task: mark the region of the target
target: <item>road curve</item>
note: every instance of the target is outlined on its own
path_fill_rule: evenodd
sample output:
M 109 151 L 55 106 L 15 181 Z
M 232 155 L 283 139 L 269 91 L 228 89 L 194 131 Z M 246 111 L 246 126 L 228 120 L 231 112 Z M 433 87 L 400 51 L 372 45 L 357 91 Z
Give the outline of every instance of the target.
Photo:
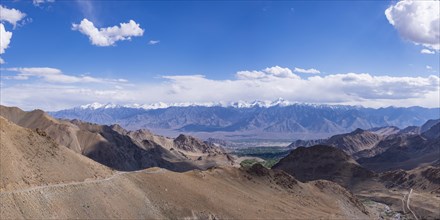
M 402 204 L 402 209 L 404 214 L 406 214 L 405 203 L 405 198 L 407 195 L 405 192 L 402 199 L 401 198 Z
M 418 220 L 418 218 L 414 212 L 415 211 L 411 210 L 410 205 L 410 198 L 413 191 L 413 190 L 411 187 L 409 194 L 408 193 L 407 204 L 407 208 L 412 214 L 416 220 Z

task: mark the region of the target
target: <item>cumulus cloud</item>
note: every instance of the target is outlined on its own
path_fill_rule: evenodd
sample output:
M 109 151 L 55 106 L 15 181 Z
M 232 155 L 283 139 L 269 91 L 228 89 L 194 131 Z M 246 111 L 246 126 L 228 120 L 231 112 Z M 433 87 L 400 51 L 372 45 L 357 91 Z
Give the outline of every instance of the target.
M 158 40 L 151 40 L 147 43 L 150 45 L 154 45 L 160 43 L 160 41 Z
M 411 41 L 416 44 L 419 44 L 431 49 L 439 51 L 440 49 L 440 6 L 439 1 L 428 1 L 404 0 L 392 5 L 386 9 L 385 14 L 390 24 L 393 25 L 402 37 Z
M 97 83 L 120 82 L 122 83 L 127 81 L 124 79 L 108 79 L 96 78 L 89 76 L 76 76 L 64 74 L 61 70 L 55 68 L 43 67 L 34 67 L 30 68 L 7 68 L 2 70 L 10 72 L 15 72 L 19 74 L 13 75 L 4 75 L 3 77 L 6 79 L 23 80 L 27 80 L 33 77 L 39 78 L 46 82 L 55 83 L 61 83 L 65 84 L 74 83 Z
M 202 102 L 213 101 L 233 101 L 238 99 L 251 101 L 256 99 L 271 100 L 281 97 L 292 101 L 326 103 L 334 103 L 375 99 L 385 99 L 392 100 L 397 99 L 420 98 L 426 93 L 433 91 L 438 91 L 439 81 L 439 77 L 435 76 L 424 77 L 406 77 L 374 76 L 364 73 L 360 74 L 354 73 L 338 74 L 330 75 L 323 77 L 319 76 L 315 76 L 304 79 L 300 78 L 280 78 L 276 77 L 268 78 L 241 78 L 241 72 L 237 72 L 238 80 L 211 80 L 201 75 L 187 76 L 169 76 L 165 78 L 170 80 L 170 86 L 166 89 L 168 94 L 173 94 L 174 101 L 183 100 L 194 97 L 198 101 Z
M 4 24 L 0 23 L 0 54 L 6 53 L 5 52 L 5 51 L 9 46 L 12 36 L 12 32 L 6 31 Z
M 284 68 L 277 66 L 273 67 L 272 67 L 264 69 L 264 73 L 265 72 L 268 74 L 272 75 L 276 77 L 285 78 L 299 78 L 297 75 L 293 74 L 293 72 L 288 68 Z
M 11 9 L 4 7 L 1 4 L 0 6 L 0 21 L 4 21 L 8 22 L 14 26 L 15 27 L 19 21 L 23 19 L 26 15 L 26 14 L 16 9 Z
M 26 15 L 26 14 L 16 9 L 11 9 L 4 7 L 1 4 L 0 7 L 0 54 L 4 54 L 6 49 L 8 48 L 11 41 L 12 36 L 12 32 L 6 30 L 3 22 L 7 22 L 11 24 L 15 28 L 18 24 L 18 22 L 22 20 Z M 0 64 L 5 64 L 4 60 L 0 57 Z
M 164 102 L 168 103 L 185 102 L 221 102 L 225 103 L 241 100 L 245 101 L 262 100 L 274 100 L 280 97 L 293 102 L 362 105 L 372 107 L 421 105 L 427 107 L 438 107 L 440 98 L 440 80 L 438 76 L 433 75 L 426 77 L 407 77 L 377 76 L 366 73 L 352 73 L 334 74 L 323 76 L 315 75 L 304 78 L 296 77 L 276 76 L 277 71 L 285 68 L 272 67 L 257 71 L 238 71 L 235 79 L 219 80 L 210 79 L 202 75 L 186 75 L 164 76 L 162 81 L 157 83 L 83 83 L 69 84 L 57 79 L 45 79 L 40 83 L 25 84 L 28 81 L 16 81 L 25 83 L 15 83 L 9 86 L 6 79 L 1 91 L 3 104 L 23 107 L 42 108 L 48 110 L 55 110 L 95 102 L 110 102 L 122 104 Z M 20 70 L 24 73 L 40 74 L 49 72 L 53 75 L 62 74 L 60 70 L 54 69 L 28 71 Z M 85 80 L 78 76 L 73 80 L 66 80 L 77 82 Z M 15 75 L 19 77 L 30 77 L 27 75 Z M 87 80 L 93 82 L 97 80 Z
M 294 70 L 294 72 L 300 73 L 315 74 L 320 74 L 320 71 L 316 69 L 312 68 L 308 69 L 304 69 L 295 67 Z
M 420 52 L 420 53 L 425 54 L 435 54 L 435 51 L 427 49 L 422 49 Z
M 109 27 L 105 28 L 96 28 L 94 24 L 90 21 L 86 19 L 83 19 L 80 24 L 72 24 L 72 30 L 76 30 L 89 37 L 90 42 L 94 45 L 99 46 L 110 46 L 115 45 L 116 41 L 131 40 L 131 37 L 135 37 L 142 36 L 145 31 L 139 27 L 141 26 L 135 22 L 136 21 L 131 20 L 127 23 L 122 23 L 118 26 Z
M 289 68 L 284 68 L 277 66 L 273 66 L 275 67 L 266 68 L 262 70 L 258 71 L 241 71 L 237 72 L 236 77 L 239 79 L 245 79 L 243 80 L 250 79 L 260 79 L 281 78 L 299 78 L 299 76 L 298 76 L 292 72 Z

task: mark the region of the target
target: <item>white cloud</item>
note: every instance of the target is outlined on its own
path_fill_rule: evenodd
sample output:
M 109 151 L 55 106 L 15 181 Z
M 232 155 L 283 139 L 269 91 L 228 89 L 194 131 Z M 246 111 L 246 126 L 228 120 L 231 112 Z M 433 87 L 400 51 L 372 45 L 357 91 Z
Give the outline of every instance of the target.
M 235 79 L 221 80 L 214 80 L 201 75 L 190 75 L 164 76 L 162 81 L 158 83 L 78 83 L 85 79 L 66 80 L 79 82 L 75 84 L 60 83 L 65 80 L 46 79 L 26 85 L 26 81 L 18 81 L 10 86 L 5 79 L 1 90 L 2 104 L 13 105 L 29 109 L 38 107 L 48 110 L 60 109 L 95 102 L 111 102 L 119 104 L 145 103 L 162 102 L 168 103 L 195 102 L 201 103 L 210 102 L 222 102 L 264 100 L 274 100 L 280 97 L 293 102 L 362 105 L 371 107 L 398 106 L 409 106 L 418 105 L 428 107 L 438 107 L 440 98 L 440 80 L 438 76 L 433 75 L 426 77 L 408 77 L 376 76 L 366 73 L 354 73 L 334 74 L 323 76 L 315 75 L 304 78 L 296 77 L 276 77 L 274 69 L 280 70 L 285 68 L 274 67 L 258 71 L 237 71 Z M 21 72 L 31 72 L 35 75 L 49 72 L 53 75 L 61 74 L 59 70 L 50 68 L 44 71 L 40 69 Z M 16 75 L 23 77 L 30 77 L 27 75 Z
M 385 14 L 390 24 L 394 26 L 402 37 L 411 41 L 416 44 L 420 44 L 428 48 L 440 51 L 440 5 L 439 1 L 426 1 L 404 0 L 392 5 L 387 10 L 386 8 Z
M 108 100 L 111 96 L 111 100 L 118 101 L 127 100 L 124 90 L 113 88 L 101 88 L 96 86 L 92 89 L 80 84 L 70 85 L 72 84 L 66 84 L 58 85 L 43 83 L 39 84 L 35 83 L 25 83 L 21 84 L 17 84 L 13 86 L 8 86 L 2 85 L 2 89 L 0 91 L 2 99 L 0 100 L 2 105 L 13 106 L 17 106 L 24 109 L 31 110 L 37 108 L 48 110 L 62 109 L 76 105 L 80 105 L 86 103 L 90 103 L 96 100 Z
M 120 26 L 116 26 L 104 28 L 97 29 L 92 22 L 86 19 L 83 19 L 80 24 L 72 24 L 72 30 L 77 30 L 84 34 L 88 36 L 92 44 L 98 46 L 110 46 L 114 45 L 118 41 L 127 40 L 131 40 L 131 37 L 142 36 L 145 31 L 139 27 L 141 26 L 135 22 L 136 21 L 131 20 L 127 23 L 120 23 Z
M 427 49 L 422 49 L 420 52 L 420 53 L 425 54 L 435 54 L 435 51 Z
M 6 49 L 8 48 L 11 41 L 12 36 L 12 32 L 6 30 L 3 22 L 7 22 L 11 24 L 12 24 L 14 29 L 18 24 L 17 22 L 21 21 L 26 15 L 26 14 L 16 9 L 10 9 L 0 5 L 0 54 L 4 54 Z M 0 64 L 5 64 L 4 60 L 0 57 Z M 30 20 L 25 21 L 21 23 L 23 24 L 25 22 L 30 22 Z
M 5 52 L 5 51 L 9 46 L 12 36 L 12 32 L 10 32 L 6 31 L 4 26 L 1 22 L 0 24 L 0 54 L 6 53 Z
M 33 3 L 35 6 L 39 6 L 40 4 L 47 3 L 52 3 L 56 1 L 54 0 L 33 0 Z
M 426 69 L 428 70 L 432 70 L 432 67 L 428 65 L 426 65 Z
M 320 71 L 316 69 L 312 68 L 308 69 L 304 69 L 295 67 L 294 70 L 294 72 L 300 73 L 315 74 L 320 74 Z
M 267 74 L 261 71 L 238 71 L 236 75 L 238 79 L 245 79 L 243 80 L 252 79 L 261 79 L 267 77 Z
M 258 71 L 241 71 L 237 72 L 236 77 L 239 79 L 247 80 L 248 79 L 267 79 L 265 80 L 272 78 L 299 78 L 299 76 L 298 76 L 292 72 L 289 68 L 284 68 L 277 66 L 273 66 L 275 67 L 266 68 L 262 70 Z
M 147 43 L 150 45 L 154 45 L 160 43 L 160 41 L 158 40 L 151 40 Z
M 294 74 L 293 73 L 289 68 L 284 68 L 277 66 L 273 67 L 272 67 L 264 69 L 264 72 L 271 74 L 276 77 L 285 78 L 298 78 L 298 76 Z
M 13 25 L 15 27 L 19 21 L 23 19 L 26 15 L 26 14 L 16 9 L 9 9 L 0 5 L 0 21 L 6 21 Z
M 117 83 L 121 83 L 128 82 L 124 79 L 108 79 L 96 78 L 89 76 L 78 76 L 68 75 L 64 74 L 61 70 L 55 68 L 43 67 L 33 67 L 31 68 L 7 68 L 1 70 L 12 72 L 17 72 L 18 74 L 10 76 L 6 75 L 2 76 L 6 79 L 23 80 L 27 80 L 32 77 L 36 77 L 42 79 L 46 82 L 53 83 L 61 83 L 65 84 L 74 83 L 107 83 L 112 82 Z

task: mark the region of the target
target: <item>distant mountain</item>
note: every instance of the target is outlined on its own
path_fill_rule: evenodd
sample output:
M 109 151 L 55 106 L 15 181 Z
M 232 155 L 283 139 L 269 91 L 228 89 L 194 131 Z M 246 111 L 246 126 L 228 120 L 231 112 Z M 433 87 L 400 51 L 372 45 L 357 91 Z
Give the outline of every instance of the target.
M 41 110 L 35 110 L 30 112 L 26 112 L 16 108 L 0 106 L 0 115 L 20 126 L 43 132 L 57 143 L 100 163 L 117 170 L 130 171 L 144 169 L 150 167 L 160 167 L 175 171 L 186 171 L 196 169 L 205 169 L 216 166 L 223 165 L 229 166 L 233 164 L 233 158 L 217 146 L 207 144 L 192 137 L 183 135 L 175 140 L 154 134 L 146 130 L 127 131 L 118 125 L 101 125 L 84 122 L 75 119 L 71 121 L 54 119 Z M 186 143 L 190 144 L 191 149 L 188 147 L 184 147 Z
M 182 132 L 191 134 L 201 138 L 240 139 L 309 139 L 324 138 L 337 134 L 350 132 L 358 128 L 366 130 L 377 127 L 392 126 L 403 128 L 414 125 L 419 126 L 430 119 L 440 118 L 440 108 L 431 109 L 419 107 L 401 108 L 392 107 L 375 109 L 356 106 L 330 105 L 322 105 L 291 103 L 281 99 L 271 102 L 258 101 L 251 103 L 242 102 L 225 105 L 217 103 L 210 103 L 200 104 L 194 103 L 172 104 L 168 105 L 163 103 L 148 105 L 139 105 L 123 106 L 110 104 L 104 105 L 96 103 L 65 110 L 50 113 L 54 118 L 77 119 L 94 123 L 105 124 L 119 124 L 124 128 L 133 130 L 146 128 L 163 135 L 176 136 Z
M 370 131 L 376 134 L 384 136 L 387 136 L 401 132 L 401 131 L 402 130 L 395 126 L 383 126 L 385 127 L 381 127 L 368 129 L 368 131 Z
M 440 119 L 431 119 L 433 120 L 428 120 L 426 123 L 421 126 L 420 131 L 422 133 L 427 131 L 432 127 L 437 124 L 440 123 Z
M 282 171 L 272 171 L 258 166 L 248 171 L 239 168 L 222 165 L 201 172 L 196 165 L 192 171 L 179 173 L 157 167 L 133 172 L 119 172 L 81 155 L 82 151 L 97 150 L 86 147 L 88 141 L 109 142 L 105 145 L 115 144 L 114 148 L 108 146 L 95 155 L 103 158 L 109 155 L 116 156 L 108 159 L 113 159 L 122 166 L 133 167 L 133 161 L 141 163 L 157 160 L 158 155 L 144 149 L 153 149 L 164 159 L 174 163 L 185 162 L 172 155 L 175 152 L 189 158 L 202 154 L 202 159 L 196 161 L 205 161 L 205 157 L 214 157 L 222 154 L 221 150 L 188 136 L 181 136 L 173 141 L 153 134 L 145 130 L 129 132 L 118 126 L 104 126 L 76 121 L 71 122 L 55 120 L 41 111 L 24 112 L 19 109 L 0 106 L 0 201 L 1 219 L 186 219 L 288 219 L 294 216 L 301 219 L 322 219 L 330 217 L 341 219 L 369 219 L 375 216 L 358 198 L 345 189 L 330 181 L 316 181 L 309 183 L 302 183 Z M 78 146 L 81 150 L 77 152 L 58 143 L 68 143 L 73 140 L 77 140 L 79 145 L 66 145 L 71 147 Z M 55 129 L 65 129 L 58 137 Z M 118 153 L 126 153 L 123 161 Z M 164 145 L 163 149 L 159 150 L 158 142 Z M 99 148 L 104 145 L 97 144 L 94 148 Z M 167 148 L 174 145 L 174 151 Z M 23 124 L 33 128 L 23 128 Z M 128 146 L 129 141 L 136 145 Z M 142 150 L 134 150 L 135 146 Z M 135 157 L 129 157 L 133 152 Z
M 333 136 L 324 143 L 331 146 L 334 146 L 350 155 L 360 151 L 374 147 L 378 142 L 382 140 L 383 136 L 376 134 L 372 132 L 363 130 L 359 128 L 354 131 L 350 133 L 346 134 L 338 135 Z
M 385 151 L 394 146 L 398 146 L 416 144 L 426 144 L 421 142 L 421 139 L 434 139 L 440 137 L 440 120 L 429 120 L 421 126 L 409 126 L 403 129 L 393 126 L 389 126 L 374 128 L 368 130 L 364 130 L 359 128 L 352 132 L 332 136 L 326 139 L 304 140 L 297 140 L 288 145 L 287 148 L 294 149 L 301 146 L 308 147 L 321 144 L 335 147 L 342 150 L 356 159 L 363 158 L 370 158 L 385 152 Z
M 440 137 L 440 120 L 438 123 L 432 126 L 427 130 L 422 133 L 423 136 L 428 139 L 439 139 Z
M 292 143 L 291 144 L 287 146 L 287 148 L 292 149 L 294 149 L 298 147 L 308 147 L 316 145 L 324 144 L 327 140 L 328 139 L 318 139 L 314 140 L 297 140 Z
M 289 155 L 282 159 L 271 168 L 273 169 L 282 170 L 290 174 L 301 181 L 309 181 L 321 179 L 333 181 L 345 187 L 349 187 L 359 181 L 368 179 L 374 176 L 374 173 L 362 167 L 347 154 L 341 150 L 334 147 L 323 145 L 318 145 L 307 148 L 300 147 L 292 151 Z
M 418 195 L 424 195 L 419 199 L 411 198 L 411 209 L 416 210 L 417 216 L 421 219 L 437 219 L 439 215 L 438 202 L 438 198 L 440 191 L 440 165 L 438 157 L 433 161 L 426 163 L 420 163 L 408 170 L 403 170 L 398 168 L 385 172 L 376 172 L 372 171 L 358 163 L 349 155 L 337 148 L 323 145 L 317 145 L 309 147 L 298 147 L 272 167 L 272 169 L 285 171 L 300 181 L 309 182 L 323 180 L 329 180 L 337 183 L 345 187 L 355 194 L 362 197 L 362 198 L 385 203 L 394 210 L 401 210 L 400 217 L 404 219 L 412 219 L 413 215 L 405 210 L 409 205 L 403 196 L 411 192 Z M 385 167 L 389 165 L 387 160 L 378 161 L 377 165 L 383 164 Z M 425 148 L 429 146 L 420 146 L 420 148 Z
M 361 155 L 364 156 L 357 160 L 361 165 L 372 170 L 379 171 L 385 171 L 399 169 L 404 169 L 406 170 L 413 169 L 423 164 L 427 164 L 432 163 L 440 158 L 440 123 L 439 121 L 436 125 L 429 124 L 432 126 L 427 130 L 420 134 L 403 134 L 391 135 L 376 145 L 374 148 L 370 149 L 371 155 Z M 428 127 L 425 123 L 425 127 Z

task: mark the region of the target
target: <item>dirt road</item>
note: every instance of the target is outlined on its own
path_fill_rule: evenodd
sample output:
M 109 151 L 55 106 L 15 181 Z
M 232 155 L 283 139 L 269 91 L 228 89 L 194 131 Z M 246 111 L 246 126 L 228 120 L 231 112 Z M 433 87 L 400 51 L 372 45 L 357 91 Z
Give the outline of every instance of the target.
M 113 175 L 109 177 L 102 179 L 87 179 L 83 181 L 79 182 L 75 182 L 63 183 L 49 185 L 37 186 L 24 189 L 14 190 L 10 191 L 6 191 L 0 192 L 0 195 L 3 195 L 15 193 L 21 193 L 50 188 L 64 187 L 69 186 L 87 184 L 100 183 L 111 180 L 118 176 L 127 174 L 128 173 L 143 173 L 154 174 L 167 172 L 167 170 L 160 168 L 155 168 L 151 169 L 148 169 L 129 172 L 122 172 L 118 171 Z

